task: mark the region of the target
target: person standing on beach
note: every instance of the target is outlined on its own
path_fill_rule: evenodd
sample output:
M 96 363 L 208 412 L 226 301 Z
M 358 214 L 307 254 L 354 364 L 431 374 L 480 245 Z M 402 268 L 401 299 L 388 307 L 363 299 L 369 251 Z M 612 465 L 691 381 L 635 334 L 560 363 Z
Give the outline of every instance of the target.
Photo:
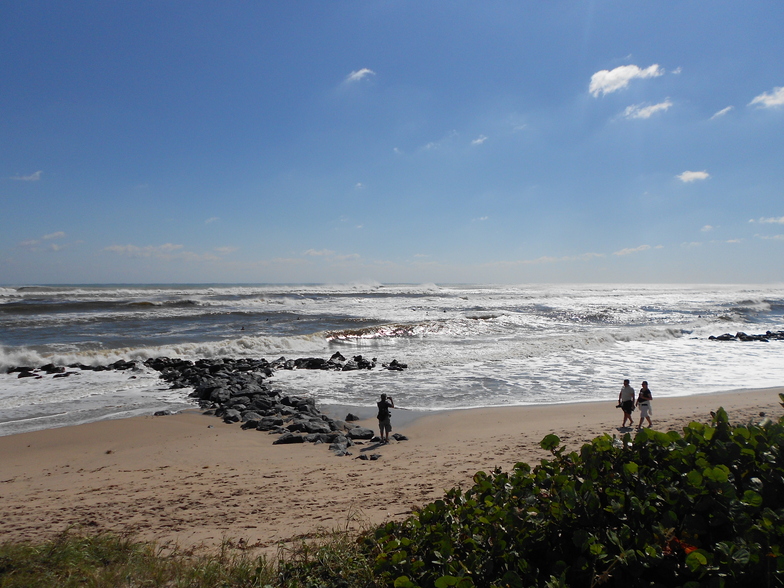
M 392 430 L 391 423 L 391 417 L 390 408 L 395 408 L 392 397 L 386 397 L 388 396 L 382 392 L 380 399 L 377 403 L 378 409 L 378 413 L 377 417 L 379 422 L 380 438 L 382 443 L 389 443 L 389 434 Z
M 622 410 L 624 414 L 623 421 L 621 428 L 624 428 L 628 418 L 629 427 L 633 426 L 633 420 L 632 413 L 634 409 L 634 402 L 635 394 L 634 390 L 630 385 L 630 380 L 626 379 L 623 382 L 623 386 L 619 394 L 618 402 L 621 406 Z
M 643 380 L 642 386 L 637 399 L 637 405 L 640 409 L 641 413 L 640 420 L 637 429 L 642 429 L 643 419 L 647 419 L 649 428 L 652 427 L 652 422 L 650 417 L 652 414 L 651 400 L 652 402 L 652 394 L 648 386 L 648 382 Z

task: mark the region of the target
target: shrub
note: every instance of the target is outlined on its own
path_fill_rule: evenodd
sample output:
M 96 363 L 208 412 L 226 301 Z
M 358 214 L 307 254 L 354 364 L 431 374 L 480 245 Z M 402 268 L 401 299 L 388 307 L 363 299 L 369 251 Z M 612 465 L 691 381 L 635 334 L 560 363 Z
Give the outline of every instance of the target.
M 398 588 L 428 587 L 617 586 L 781 586 L 784 582 L 784 462 L 780 451 L 784 440 L 783 422 L 732 426 L 721 408 L 710 425 L 691 423 L 682 434 L 645 429 L 619 439 L 605 434 L 584 445 L 580 451 L 567 453 L 556 435 L 547 435 L 540 444 L 554 455 L 534 468 L 519 462 L 511 472 L 476 473 L 470 490 L 453 489 L 403 522 L 390 522 L 376 529 L 374 539 L 379 549 L 374 568 L 381 578 Z

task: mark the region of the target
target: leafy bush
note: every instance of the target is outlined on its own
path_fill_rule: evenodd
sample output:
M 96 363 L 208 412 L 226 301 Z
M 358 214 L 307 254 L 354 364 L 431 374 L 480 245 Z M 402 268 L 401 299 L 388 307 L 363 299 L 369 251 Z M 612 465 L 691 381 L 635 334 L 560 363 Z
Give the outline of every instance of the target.
M 374 567 L 382 579 L 398 588 L 430 587 L 615 586 L 780 586 L 784 584 L 784 463 L 781 450 L 784 437 L 783 422 L 740 426 L 730 425 L 725 410 L 719 409 L 711 425 L 691 423 L 682 434 L 643 429 L 633 438 L 628 434 L 619 440 L 606 434 L 583 446 L 580 452 L 566 452 L 556 435 L 548 435 L 540 444 L 554 456 L 534 468 L 519 462 L 511 472 L 476 473 L 472 489 L 453 489 L 403 522 L 390 522 L 376 529 L 374 539 L 379 550 Z

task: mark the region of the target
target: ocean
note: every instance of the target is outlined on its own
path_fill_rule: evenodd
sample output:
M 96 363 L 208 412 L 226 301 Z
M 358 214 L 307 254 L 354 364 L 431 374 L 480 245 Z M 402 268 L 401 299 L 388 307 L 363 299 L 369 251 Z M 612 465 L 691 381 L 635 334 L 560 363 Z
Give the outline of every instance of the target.
M 18 378 L 8 367 L 74 364 L 105 365 L 120 359 L 137 360 L 163 356 L 189 359 L 229 357 L 276 358 L 329 357 L 334 353 L 378 359 L 379 368 L 367 371 L 278 370 L 270 384 L 287 394 L 312 395 L 320 406 L 373 407 L 380 393 L 391 395 L 399 407 L 428 410 L 591 401 L 615 402 L 624 377 L 636 388 L 647 379 L 655 397 L 784 385 L 784 341 L 710 341 L 711 335 L 784 331 L 784 285 L 398 285 L 376 284 L 330 285 L 210 285 L 91 285 L 0 287 L 0 435 L 190 407 L 189 389 L 169 390 L 156 372 L 140 365 L 133 371 L 80 372 L 69 377 Z M 409 367 L 401 372 L 383 370 L 379 366 L 395 359 Z

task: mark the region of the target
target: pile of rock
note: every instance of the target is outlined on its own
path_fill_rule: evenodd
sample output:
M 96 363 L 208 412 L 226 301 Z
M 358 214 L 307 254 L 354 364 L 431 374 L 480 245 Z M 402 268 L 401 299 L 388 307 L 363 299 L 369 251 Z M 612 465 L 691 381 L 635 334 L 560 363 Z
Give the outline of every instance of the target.
M 351 455 L 350 449 L 356 442 L 378 440 L 373 431 L 346 421 L 331 418 L 317 410 L 314 398 L 286 395 L 280 390 L 270 388 L 265 381 L 278 369 L 310 369 L 344 371 L 376 368 L 378 359 L 368 360 L 359 355 L 349 360 L 336 352 L 328 361 L 321 358 L 278 359 L 274 360 L 243 358 L 201 359 L 194 361 L 165 357 L 153 358 L 143 361 L 144 365 L 159 372 L 172 389 L 191 387 L 195 390 L 190 394 L 208 414 L 217 416 L 227 423 L 241 423 L 242 429 L 267 432 L 278 436 L 274 444 L 302 443 L 306 442 L 327 444 L 338 455 Z M 61 378 L 79 372 L 67 371 L 65 367 L 49 364 L 40 368 L 24 367 L 9 368 L 6 373 L 19 373 L 18 377 L 43 377 L 42 372 Z M 97 371 L 139 369 L 138 362 L 119 360 L 107 366 L 90 366 L 72 363 L 68 368 Z M 381 367 L 393 371 L 403 371 L 407 365 L 395 360 Z M 172 414 L 170 411 L 158 411 L 156 415 Z M 401 435 L 395 435 L 396 440 L 407 440 Z
M 748 335 L 745 333 L 739 332 L 734 335 L 729 334 L 725 334 L 718 336 L 710 336 L 708 340 L 725 341 L 742 341 L 746 342 L 751 341 L 755 341 L 768 342 L 772 340 L 780 340 L 784 341 L 784 331 L 768 331 L 764 334 L 754 335 Z
M 207 413 L 222 418 L 225 423 L 241 423 L 242 429 L 262 431 L 279 436 L 272 444 L 288 444 L 309 442 L 329 444 L 329 448 L 338 455 L 351 455 L 349 448 L 357 441 L 374 439 L 374 431 L 344 421 L 331 418 L 317 410 L 314 398 L 285 395 L 282 391 L 269 388 L 265 382 L 277 369 L 310 369 L 331 370 L 372 369 L 376 364 L 376 358 L 369 362 L 358 356 L 347 362 L 338 352 L 328 360 L 309 358 L 290 360 L 281 358 L 272 362 L 262 359 L 203 359 L 193 362 L 185 360 L 162 358 L 147 360 L 145 365 L 160 372 L 160 377 L 170 383 L 172 387 L 194 387 L 191 395 Z M 394 361 L 386 368 L 396 370 L 405 369 L 405 364 Z

